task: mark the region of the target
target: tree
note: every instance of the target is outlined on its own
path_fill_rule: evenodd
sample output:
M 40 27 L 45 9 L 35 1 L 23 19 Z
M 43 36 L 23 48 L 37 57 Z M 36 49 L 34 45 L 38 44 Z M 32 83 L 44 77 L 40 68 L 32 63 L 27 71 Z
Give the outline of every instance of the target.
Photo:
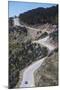
M 14 24 L 13 17 L 10 17 L 9 20 L 9 26 L 13 26 Z

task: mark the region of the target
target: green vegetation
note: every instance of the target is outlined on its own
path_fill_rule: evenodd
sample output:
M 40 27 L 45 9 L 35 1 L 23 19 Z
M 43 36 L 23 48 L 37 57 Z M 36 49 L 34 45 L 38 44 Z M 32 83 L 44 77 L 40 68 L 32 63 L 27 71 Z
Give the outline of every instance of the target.
M 9 34 L 10 38 L 9 39 L 9 88 L 14 88 L 16 85 L 19 79 L 19 72 L 23 69 L 29 65 L 33 62 L 37 60 L 39 58 L 41 58 L 47 55 L 48 51 L 47 48 L 44 47 L 39 45 L 39 44 L 34 43 L 36 44 L 34 44 L 30 41 L 32 40 L 26 37 L 29 35 L 25 34 L 27 32 L 24 32 L 24 27 L 19 29 L 20 31 L 21 32 L 23 33 L 19 33 L 20 32 L 16 29 L 18 28 L 14 28 L 14 31 L 13 31 L 10 29 L 11 30 Z M 26 41 L 25 43 L 24 39 L 25 37 Z M 21 30 L 22 28 L 23 32 Z M 19 40 L 16 39 L 20 38 L 19 39 Z M 17 38 L 14 38 L 15 37 Z
M 33 45 L 32 40 L 32 39 L 28 32 L 26 27 L 16 26 L 12 25 L 14 24 L 13 19 L 13 17 L 10 17 L 9 20 L 9 88 L 14 88 L 19 80 L 19 74 L 21 70 L 25 68 L 31 64 L 35 61 L 46 56 L 47 56 L 48 52 L 47 48 L 42 46 L 39 44 L 34 43 Z M 20 15 L 19 16 L 20 22 L 31 25 L 35 25 L 47 23 L 56 24 L 58 24 L 58 17 L 57 19 L 58 13 L 58 6 L 52 6 L 54 7 L 46 8 L 39 8 L 31 10 Z M 40 81 L 35 80 L 37 81 L 36 86 L 40 86 L 53 85 L 57 85 L 57 56 L 53 55 L 51 59 L 51 57 L 48 58 L 48 60 L 46 60 L 46 65 L 45 63 L 41 70 L 41 72 L 39 71 L 38 73 L 40 74 L 37 75 L 36 73 L 35 79 L 36 77 L 37 79 L 36 75 L 39 79 L 38 80 Z M 54 32 L 51 34 L 50 35 L 54 41 L 57 41 L 57 35 L 58 37 L 57 33 L 59 32 L 55 31 L 57 32 Z M 50 78 L 49 78 L 43 75 L 46 75 L 46 73 L 50 73 L 52 76 L 53 78 L 54 76 L 54 81 L 51 77 L 50 75 Z M 39 38 L 43 38 L 48 35 L 46 32 L 42 34 Z M 43 68 L 43 67 L 45 67 L 44 68 L 45 69 L 43 71 Z M 40 77 L 39 75 L 41 75 L 41 76 L 41 80 Z M 58 51 L 57 49 L 54 51 Z M 36 33 L 39 34 L 39 33 L 40 32 Z M 46 66 L 48 66 L 46 67 L 44 66 Z
M 36 39 L 44 38 L 49 35 L 48 34 L 47 32 L 44 32 L 41 36 Z
M 21 52 L 20 52 L 23 48 L 22 47 L 22 43 L 24 39 L 25 36 L 26 38 L 27 32 L 27 31 L 25 27 L 21 28 L 23 27 L 16 27 L 18 26 L 15 27 L 11 26 L 13 27 L 9 27 L 9 88 L 14 88 L 19 80 L 19 74 L 20 68 L 20 64 L 21 54 L 20 56 Z
M 50 39 L 52 36 L 52 40 L 56 42 L 58 42 L 58 31 L 59 30 L 55 31 L 54 32 L 50 34 Z
M 13 54 L 9 59 L 9 88 L 13 88 L 15 86 L 19 79 L 19 62 L 18 58 L 15 58 Z M 11 54 L 11 53 L 10 52 L 10 54 Z
M 33 9 L 24 13 L 23 13 L 19 15 L 20 21 L 21 22 L 22 22 L 29 25 L 41 24 L 48 23 L 54 24 L 58 24 L 58 6 L 59 5 L 48 8 L 39 8 Z
M 10 17 L 9 20 L 9 26 L 12 27 L 14 23 L 13 18 L 14 17 Z

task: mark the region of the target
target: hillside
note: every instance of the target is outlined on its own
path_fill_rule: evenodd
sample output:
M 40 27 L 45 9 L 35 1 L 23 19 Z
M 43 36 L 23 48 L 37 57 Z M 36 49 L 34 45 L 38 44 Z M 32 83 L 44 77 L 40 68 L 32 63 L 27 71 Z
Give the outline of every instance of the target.
M 29 65 L 33 64 L 35 61 L 38 61 L 40 59 L 46 56 L 48 56 L 48 48 L 45 45 L 43 45 L 41 43 L 39 44 L 39 43 L 33 43 L 33 41 L 38 41 L 38 40 L 42 40 L 43 41 L 43 39 L 45 40 L 46 39 L 46 37 L 50 37 L 47 39 L 46 43 L 43 44 L 46 44 L 47 43 L 47 44 L 52 44 L 52 46 L 57 47 L 55 48 L 55 51 L 52 51 L 51 54 L 49 54 L 49 58 L 47 58 L 46 62 L 47 61 L 47 64 L 46 65 L 48 65 L 48 67 L 50 71 L 49 65 L 51 67 L 50 65 L 52 65 L 52 69 L 54 69 L 55 70 L 55 66 L 53 67 L 53 65 L 57 65 L 57 64 L 55 64 L 55 62 L 54 61 L 56 61 L 57 59 L 55 60 L 55 58 L 54 57 L 57 57 L 58 55 L 54 54 L 58 50 L 58 45 L 57 44 L 58 44 L 58 6 L 54 6 L 49 8 L 38 8 L 25 12 L 19 15 L 19 17 L 9 17 L 9 88 L 14 88 L 17 84 L 19 82 L 19 75 L 20 75 L 20 71 L 28 67 Z M 40 78 L 39 75 L 41 74 L 41 72 L 44 74 L 44 72 L 42 72 L 43 69 L 43 66 L 41 67 L 42 68 L 40 72 L 40 68 L 39 68 L 39 73 L 37 69 L 37 72 L 35 77 L 35 80 L 36 80 L 35 84 L 36 84 L 36 86 L 44 86 L 46 84 L 43 82 L 45 79 L 44 77 L 46 76 L 44 76 L 44 77 L 42 76 L 43 77 L 42 79 L 43 81 L 41 81 L 43 83 L 42 85 L 40 85 L 40 79 L 37 80 L 37 78 Z M 48 65 L 48 62 L 50 62 L 52 60 L 52 62 L 54 62 L 53 65 L 52 65 L 52 63 Z M 52 82 L 53 84 L 52 85 L 54 85 L 54 84 L 57 85 L 57 81 L 55 80 L 54 83 Z M 52 58 L 50 57 L 52 53 L 53 54 L 52 56 Z M 18 21 L 20 21 L 20 22 L 14 22 L 17 21 L 18 18 Z M 57 69 L 56 69 L 56 74 L 57 74 Z M 48 45 L 48 47 L 51 45 Z M 44 70 L 46 69 L 44 68 Z M 48 85 L 47 83 L 46 85 Z M 17 24 L 17 23 L 19 23 Z M 52 74 L 54 74 L 52 73 Z M 38 76 L 36 77 L 36 76 Z M 53 77 L 55 77 L 53 76 Z M 43 79 L 44 78 L 44 80 Z M 46 79 L 46 80 L 48 80 Z M 49 81 L 49 80 L 47 82 Z M 55 82 L 56 81 L 56 83 Z M 44 42 L 45 42 L 45 41 Z M 52 60 L 53 59 L 53 60 Z M 45 67 L 45 66 L 44 66 Z M 53 72 L 53 71 L 52 72 Z M 55 72 L 54 72 L 55 73 Z M 39 81 L 38 80 L 39 80 Z M 44 84 L 44 85 L 43 85 Z M 49 85 L 50 85 L 50 84 Z
M 49 56 L 41 66 L 34 74 L 35 79 L 35 83 L 36 87 L 43 86 L 54 86 L 58 85 L 58 54 L 59 53 L 55 52 L 50 56 Z
M 41 24 L 47 23 L 56 24 L 58 23 L 58 6 L 59 5 L 48 8 L 40 8 L 42 7 L 34 9 L 33 9 L 23 13 L 19 15 L 19 17 L 20 21 L 21 21 L 26 24 L 30 25 Z
M 16 27 L 9 28 L 9 88 L 13 88 L 17 83 L 19 79 L 19 71 L 20 71 L 25 68 L 31 64 L 39 58 L 42 58 L 46 56 L 48 52 L 47 48 L 39 45 L 40 44 L 33 44 L 31 40 L 31 38 L 28 33 L 26 28 L 24 27 L 20 27 L 16 26 Z

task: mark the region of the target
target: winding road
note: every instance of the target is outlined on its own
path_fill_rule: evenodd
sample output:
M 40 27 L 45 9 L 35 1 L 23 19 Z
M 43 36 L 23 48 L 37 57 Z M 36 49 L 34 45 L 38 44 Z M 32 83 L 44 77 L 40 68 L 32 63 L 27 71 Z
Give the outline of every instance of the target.
M 45 59 L 46 57 L 43 58 L 35 62 L 33 63 L 35 64 L 32 64 L 24 71 L 22 83 L 21 83 L 20 87 L 34 87 L 35 86 L 34 82 L 34 78 L 33 74 L 35 70 L 39 68 Z
M 55 46 L 54 45 L 50 43 L 49 38 L 49 36 L 46 36 L 45 38 L 33 41 L 32 43 L 39 43 L 41 45 L 45 46 L 49 51 L 49 53 L 54 50 Z
M 20 86 L 18 86 L 23 88 L 24 86 L 24 88 L 27 87 L 34 87 L 35 86 L 34 79 L 34 74 L 33 76 L 34 71 L 38 69 L 42 64 L 43 62 L 47 57 L 47 56 L 43 58 L 34 62 L 34 63 L 27 67 L 23 73 L 23 79 Z M 47 53 L 49 53 L 54 50 L 55 46 L 54 48 L 54 44 L 53 46 L 49 41 L 49 36 L 46 36 L 45 38 L 33 41 L 31 42 L 34 43 L 39 43 L 41 45 L 45 46 L 48 50 L 49 52 Z M 38 29 L 33 28 L 23 25 L 20 24 L 18 19 L 14 19 L 14 25 L 21 26 L 22 27 L 26 27 L 27 29 L 36 30 Z
M 33 74 L 35 70 L 36 70 L 41 66 L 43 62 L 47 57 L 45 57 L 41 59 L 37 61 L 36 61 L 28 67 L 26 68 L 23 74 L 23 79 L 21 83 L 20 87 L 34 87 L 35 86 L 34 82 L 34 78 Z M 49 38 L 49 36 L 46 36 L 48 37 L 35 41 L 31 42 L 34 43 L 38 43 L 48 48 L 49 50 L 50 53 L 53 49 L 54 50 L 55 47 L 49 43 L 47 43 L 47 42 Z

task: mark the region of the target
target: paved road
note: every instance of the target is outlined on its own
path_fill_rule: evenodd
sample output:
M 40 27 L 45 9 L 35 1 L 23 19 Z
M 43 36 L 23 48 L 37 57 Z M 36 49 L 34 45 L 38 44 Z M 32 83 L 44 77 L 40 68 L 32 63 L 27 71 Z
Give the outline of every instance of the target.
M 34 87 L 35 86 L 34 82 L 34 78 L 33 74 L 35 70 L 39 68 L 45 59 L 47 57 L 45 57 L 41 59 L 37 61 L 36 61 L 32 64 L 24 71 L 23 75 L 23 79 L 21 84 L 20 87 Z
M 28 67 L 26 68 L 23 74 L 23 79 L 21 83 L 20 87 L 34 87 L 35 86 L 34 81 L 34 76 L 33 75 L 34 71 L 38 69 L 46 58 L 47 57 L 45 57 L 41 59 L 37 61 L 36 61 Z M 46 47 L 47 47 L 47 50 L 48 48 L 50 53 L 53 49 L 54 50 L 55 47 L 50 43 L 49 42 L 49 36 L 48 36 L 45 38 L 34 41 L 31 42 L 34 43 L 38 43 Z M 19 21 L 17 20 L 14 21 L 15 25 L 17 25 L 23 27 L 24 27 L 24 25 L 19 24 Z M 36 30 L 37 30 L 37 29 L 26 26 L 25 26 L 27 29 Z
M 34 87 L 35 86 L 34 81 L 34 76 L 33 75 L 34 71 L 38 69 L 46 58 L 46 57 L 43 58 L 35 62 L 27 68 L 26 69 L 23 74 L 23 79 L 21 83 L 20 87 Z M 34 43 L 38 43 L 42 45 L 43 45 L 49 49 L 49 51 L 50 51 L 54 50 L 54 46 L 49 43 L 47 43 L 47 41 L 49 37 L 48 35 L 46 38 L 35 41 L 32 42 Z

